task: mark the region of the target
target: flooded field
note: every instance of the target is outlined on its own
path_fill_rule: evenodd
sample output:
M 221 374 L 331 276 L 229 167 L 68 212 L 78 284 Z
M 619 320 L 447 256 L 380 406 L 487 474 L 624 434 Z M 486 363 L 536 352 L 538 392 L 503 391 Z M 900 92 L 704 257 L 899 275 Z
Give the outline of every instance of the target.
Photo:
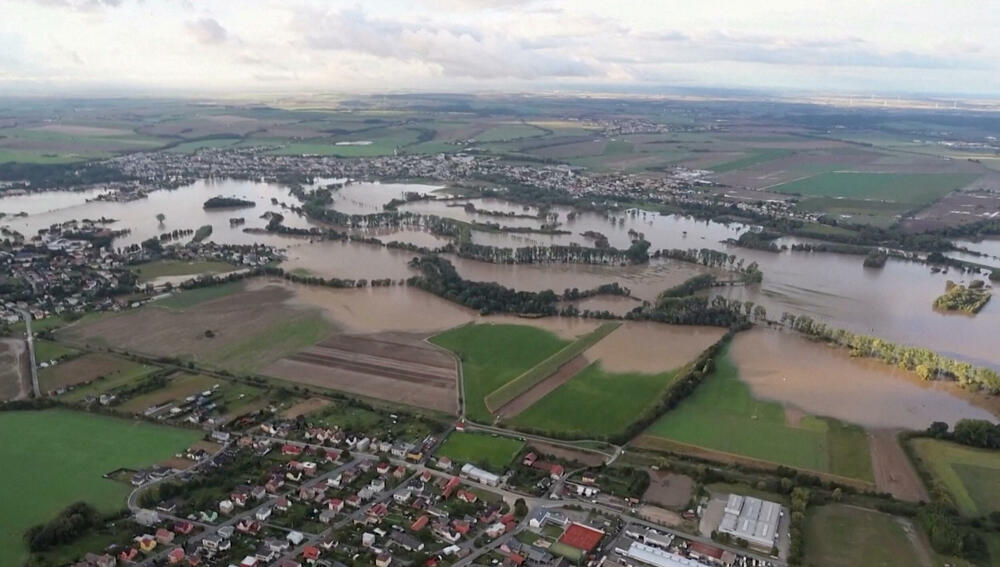
M 694 359 L 703 351 L 722 337 L 724 329 L 716 327 L 670 325 L 647 322 L 627 322 L 585 352 L 584 355 L 589 361 L 600 360 L 605 371 L 617 373 L 639 372 L 644 373 L 657 373 L 678 368 Z
M 435 186 L 419 184 L 354 182 L 332 192 L 333 202 L 331 208 L 343 213 L 353 215 L 368 215 L 383 212 L 384 205 L 395 199 L 404 199 L 408 192 L 423 195 L 440 188 Z
M 875 361 L 850 358 L 846 351 L 828 347 L 793 334 L 760 329 L 737 334 L 729 350 L 739 370 L 740 379 L 750 386 L 754 397 L 779 402 L 811 414 L 831 417 L 873 429 L 924 429 L 934 420 L 952 424 L 963 418 L 987 419 L 996 422 L 997 418 L 988 410 L 973 404 L 976 398 L 952 385 L 922 381 L 914 375 Z

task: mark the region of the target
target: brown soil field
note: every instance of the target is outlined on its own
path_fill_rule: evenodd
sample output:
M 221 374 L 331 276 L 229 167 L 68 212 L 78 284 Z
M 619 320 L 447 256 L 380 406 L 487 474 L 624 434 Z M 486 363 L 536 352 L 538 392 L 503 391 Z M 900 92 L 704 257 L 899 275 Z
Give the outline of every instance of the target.
M 589 365 L 590 361 L 582 355 L 573 358 L 564 364 L 555 372 L 533 387 L 497 410 L 498 415 L 505 418 L 512 417 L 527 409 L 560 386 L 564 384 Z
M 181 470 L 186 470 L 194 466 L 195 462 L 182 457 L 173 457 L 159 463 L 161 465 L 172 469 Z
M 451 413 L 457 410 L 456 394 L 457 376 L 456 362 L 451 355 L 425 342 L 423 334 L 391 333 L 381 333 L 370 335 L 336 335 L 273 363 L 263 369 L 262 373 L 285 380 Z
M 313 397 L 294 404 L 282 412 L 281 417 L 289 419 L 294 419 L 302 415 L 306 415 L 322 409 L 330 405 L 332 402 L 323 398 Z
M 609 335 L 587 350 L 584 354 L 589 361 L 600 360 L 605 371 L 617 373 L 637 372 L 646 373 L 658 373 L 678 368 L 693 360 L 703 351 L 722 337 L 726 331 L 718 327 L 669 325 L 647 322 L 626 322 Z
M 897 436 L 900 430 L 877 430 L 869 433 L 869 440 L 874 477 L 877 489 L 881 492 L 886 492 L 901 500 L 912 502 L 929 502 L 928 494 L 920 478 L 913 465 L 900 445 Z
M 509 315 L 491 315 L 486 317 L 477 317 L 476 323 L 510 324 L 531 326 L 549 331 L 564 339 L 576 339 L 591 332 L 599 326 L 600 322 L 596 320 L 567 317 L 547 317 L 541 318 L 521 317 Z
M 189 447 L 196 450 L 200 449 L 205 451 L 209 453 L 214 453 L 218 451 L 222 448 L 222 445 L 214 442 L 202 440 L 196 442 Z
M 650 484 L 643 496 L 643 501 L 672 509 L 685 509 L 689 504 L 695 485 L 693 478 L 684 475 L 660 471 L 649 471 Z
M 901 225 L 906 231 L 914 233 L 964 225 L 982 221 L 991 218 L 1000 218 L 1000 194 L 983 191 L 969 192 L 953 192 L 910 217 L 902 220 Z M 996 182 L 995 190 L 1000 187 L 1000 181 L 993 178 Z
M 534 450 L 540 454 L 572 462 L 577 462 L 587 466 L 600 466 L 605 462 L 605 458 L 599 454 L 591 452 L 571 449 L 566 447 L 531 440 L 530 445 Z
M 641 518 L 653 523 L 669 527 L 677 527 L 683 524 L 683 518 L 675 512 L 656 506 L 648 505 L 644 505 L 639 507 L 637 515 Z
M 39 371 L 39 384 L 42 391 L 49 391 L 94 380 L 100 376 L 108 376 L 122 368 L 127 362 L 114 356 L 102 354 L 87 354 Z
M 763 469 L 774 470 L 782 466 L 776 463 L 720 451 L 716 451 L 649 435 L 641 435 L 629 442 L 629 446 L 644 449 L 682 454 L 726 464 L 735 464 Z M 869 490 L 875 488 L 874 484 L 856 479 L 812 470 L 800 469 L 819 478 L 837 482 L 841 484 L 854 486 L 860 489 Z
M 26 346 L 24 340 L 13 338 L 0 339 L 0 400 L 19 399 L 26 396 L 31 389 L 29 364 Z
M 67 342 L 96 347 L 111 345 L 125 350 L 159 356 L 182 356 L 203 363 L 235 363 L 243 366 L 249 362 L 264 364 L 286 354 L 288 348 L 279 341 L 254 344 L 254 348 L 239 352 L 227 352 L 225 348 L 259 342 L 262 333 L 273 327 L 291 324 L 297 319 L 311 316 L 307 309 L 298 309 L 291 306 L 292 291 L 281 286 L 265 285 L 261 281 L 255 287 L 197 304 L 194 308 L 179 310 L 164 309 L 153 305 L 80 325 L 72 325 L 59 332 L 59 337 Z M 205 338 L 205 329 L 211 329 L 215 334 L 215 338 Z

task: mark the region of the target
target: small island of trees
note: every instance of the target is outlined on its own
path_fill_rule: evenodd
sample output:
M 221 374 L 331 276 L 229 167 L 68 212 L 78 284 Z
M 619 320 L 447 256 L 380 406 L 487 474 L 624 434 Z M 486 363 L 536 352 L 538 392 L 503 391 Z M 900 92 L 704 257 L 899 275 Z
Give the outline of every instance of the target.
M 252 207 L 256 207 L 256 203 L 251 200 L 246 200 L 233 197 L 228 197 L 216 196 L 205 201 L 203 205 L 203 209 L 223 208 Z
M 956 283 L 950 280 L 946 284 L 946 292 L 934 300 L 933 305 L 935 309 L 943 311 L 960 311 L 970 313 L 978 313 L 989 301 L 992 293 L 986 288 L 984 280 L 972 280 L 968 287 Z

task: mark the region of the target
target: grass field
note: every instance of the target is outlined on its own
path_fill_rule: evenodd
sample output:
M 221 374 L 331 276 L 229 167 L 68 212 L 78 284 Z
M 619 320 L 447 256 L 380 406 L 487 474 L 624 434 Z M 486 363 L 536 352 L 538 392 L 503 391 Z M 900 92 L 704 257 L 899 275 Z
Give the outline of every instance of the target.
M 177 310 L 182 310 L 191 307 L 200 303 L 221 297 L 237 291 L 243 288 L 243 282 L 236 281 L 224 284 L 198 288 L 179 292 L 155 301 L 151 305 Z
M 485 401 L 487 409 L 493 412 L 529 390 L 553 374 L 564 364 L 585 351 L 619 327 L 620 323 L 603 323 L 598 328 L 561 349 L 535 366 L 508 382 L 504 384 L 486 396 Z
M 511 420 L 512 425 L 551 432 L 594 438 L 598 438 L 622 432 L 634 420 L 658 401 L 675 376 L 675 371 L 656 374 L 628 373 L 611 373 L 604 370 L 599 362 L 595 362 Z
M 117 382 L 119 380 L 129 381 L 149 372 L 153 367 L 126 359 L 102 353 L 93 353 L 59 363 L 55 366 L 39 370 L 38 375 L 41 391 L 49 391 L 85 382 L 109 380 Z
M 440 447 L 436 453 L 439 456 L 447 456 L 455 463 L 471 463 L 483 466 L 487 469 L 498 474 L 504 470 L 523 447 L 524 443 L 517 440 L 505 437 L 496 437 L 486 434 L 459 432 L 453 432 Z
M 142 467 L 164 460 L 201 438 L 201 432 L 163 427 L 102 416 L 64 410 L 0 412 L 0 462 L 5 463 L 0 472 L 0 499 L 3 509 L 0 519 L 0 565 L 18 565 L 25 557 L 26 552 L 20 536 L 29 527 L 52 518 L 66 506 L 82 498 L 107 512 L 123 507 L 131 486 L 101 478 L 103 474 L 120 467 Z
M 160 369 L 158 366 L 138 364 L 139 368 L 126 372 L 119 372 L 88 384 L 79 386 L 59 396 L 60 401 L 71 403 L 84 401 L 89 396 L 99 396 L 105 393 L 113 393 L 130 385 Z
M 49 361 L 60 358 L 64 356 L 74 355 L 80 353 L 77 350 L 58 343 L 41 339 L 37 339 L 34 343 L 36 361 L 41 362 Z
M 1000 512 L 1000 452 L 968 447 L 948 442 L 930 439 L 913 439 L 911 443 L 924 466 L 947 491 L 962 514 L 970 517 L 984 515 L 994 512 Z
M 458 326 L 432 338 L 431 342 L 456 353 L 461 359 L 462 363 L 467 414 L 471 420 L 487 423 L 492 422 L 492 417 L 484 402 L 484 398 L 496 389 L 539 363 L 567 345 L 569 341 L 561 339 L 551 332 L 524 325 L 491 324 Z
M 919 556 L 907 536 L 902 526 L 894 517 L 879 512 L 841 505 L 828 505 L 810 509 L 805 524 L 805 564 L 817 567 L 870 567 L 915 566 L 922 564 Z
M 208 274 L 218 274 L 233 271 L 238 268 L 230 264 L 223 262 L 205 260 L 188 262 L 173 260 L 160 260 L 153 262 L 132 266 L 131 271 L 137 275 L 139 283 L 144 283 L 163 276 L 178 276 Z
M 823 472 L 869 481 L 873 479 L 867 436 L 862 429 L 833 420 L 805 415 L 795 424 L 789 422 L 783 406 L 777 403 L 754 399 L 748 386 L 739 379 L 738 370 L 728 353 L 716 359 L 716 370 L 679 406 L 665 415 L 648 430 L 647 434 L 691 445 L 794 467 Z
M 490 128 L 475 136 L 475 140 L 479 142 L 498 142 L 546 135 L 547 131 L 532 125 L 515 123 L 513 124 L 504 124 Z
M 744 157 L 716 164 L 708 168 L 717 173 L 721 173 L 744 168 L 761 163 L 789 156 L 795 153 L 791 150 L 778 148 L 762 148 L 753 150 Z
M 841 197 L 857 199 L 887 200 L 917 205 L 929 203 L 973 181 L 977 176 L 965 174 L 919 174 L 873 173 L 829 172 L 783 184 L 771 189 L 779 192 L 800 194 L 804 196 L 831 197 Z

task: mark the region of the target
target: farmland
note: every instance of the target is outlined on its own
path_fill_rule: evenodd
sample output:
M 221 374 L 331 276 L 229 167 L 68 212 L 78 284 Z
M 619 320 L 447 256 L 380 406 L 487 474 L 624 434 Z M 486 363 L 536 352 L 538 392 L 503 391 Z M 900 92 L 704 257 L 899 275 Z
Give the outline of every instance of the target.
M 485 397 L 485 404 L 490 411 L 495 411 L 529 390 L 557 371 L 562 366 L 594 345 L 613 331 L 618 328 L 619 323 L 605 323 L 593 331 L 566 346 L 527 371 L 501 386 Z
M 805 564 L 821 567 L 885 567 L 897 565 L 919 566 L 924 563 L 904 529 L 903 525 L 894 517 L 880 512 L 842 505 L 828 505 L 810 509 L 805 522 L 805 538 L 807 543 L 805 551 Z
M 432 342 L 457 354 L 462 362 L 466 408 L 469 419 L 486 423 L 492 421 L 492 417 L 484 401 L 485 397 L 495 390 L 536 365 L 570 343 L 551 332 L 524 325 L 492 324 L 477 324 L 458 327 L 432 337 Z
M 261 373 L 286 380 L 405 404 L 454 413 L 456 404 L 457 369 L 454 359 L 445 352 L 423 342 L 421 335 L 401 333 L 380 333 L 369 335 L 334 335 L 314 345 L 302 349 L 263 368 Z
M 980 516 L 1000 511 L 1000 452 L 967 447 L 953 443 L 929 439 L 914 439 L 910 443 L 925 467 L 943 487 L 962 514 L 968 516 Z
M 656 446 L 656 437 L 690 446 L 773 463 L 867 481 L 872 481 L 872 470 L 867 439 L 862 429 L 833 420 L 806 415 L 789 414 L 781 404 L 754 399 L 748 386 L 740 380 L 738 369 L 728 353 L 717 358 L 716 370 L 683 402 L 665 415 L 647 431 L 640 444 L 651 436 L 649 446 Z
M 439 456 L 449 457 L 454 463 L 471 463 L 482 466 L 491 471 L 501 473 L 505 469 L 524 446 L 523 442 L 506 437 L 498 437 L 476 433 L 453 432 L 435 453 Z
M 675 376 L 674 371 L 655 374 L 629 373 L 612 373 L 605 371 L 599 361 L 593 363 L 567 382 L 512 419 L 511 424 L 517 427 L 588 438 L 600 438 L 620 433 L 635 419 L 658 401 Z
M 101 353 L 95 353 L 84 355 L 39 371 L 39 386 L 44 391 L 51 391 L 90 382 L 107 380 L 115 382 L 119 380 L 129 381 L 151 371 L 152 367 L 115 356 Z
M 940 198 L 948 193 L 972 182 L 977 176 L 965 174 L 924 174 L 890 173 L 829 172 L 776 186 L 772 190 L 785 193 L 796 193 L 804 196 L 837 197 L 856 199 L 887 200 L 914 205 L 924 205 Z
M 7 513 L 0 514 L 0 564 L 11 565 L 21 562 L 25 554 L 20 534 L 30 526 L 48 520 L 64 507 L 82 498 L 106 512 L 122 507 L 130 486 L 105 479 L 100 476 L 119 467 L 142 467 L 161 461 L 195 442 L 200 436 L 199 432 L 169 428 L 64 410 L 0 412 L 0 461 L 17 466 L 4 466 L 0 478 L 0 498 Z

